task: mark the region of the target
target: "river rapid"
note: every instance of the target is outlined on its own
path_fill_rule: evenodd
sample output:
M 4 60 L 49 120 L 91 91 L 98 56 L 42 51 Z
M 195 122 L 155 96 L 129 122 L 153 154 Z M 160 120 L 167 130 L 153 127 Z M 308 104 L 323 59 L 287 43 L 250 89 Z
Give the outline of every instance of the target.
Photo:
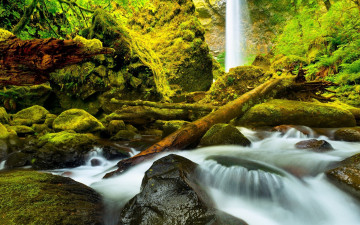
M 330 183 L 324 174 L 326 170 L 333 167 L 338 162 L 348 157 L 360 152 L 360 143 L 333 141 L 328 138 L 333 131 L 328 129 L 326 136 L 319 135 L 309 128 L 303 127 L 302 130 L 307 130 L 306 134 L 292 128 L 285 133 L 262 131 L 254 131 L 244 128 L 238 128 L 252 143 L 250 147 L 232 146 L 220 146 L 199 148 L 189 151 L 170 152 L 187 158 L 199 164 L 198 173 L 199 179 L 214 201 L 217 208 L 243 220 L 252 225 L 353 225 L 360 224 L 360 204 L 353 198 Z M 117 161 L 108 161 L 103 157 L 101 148 L 96 148 L 85 165 L 76 168 L 51 171 L 53 173 L 70 177 L 93 188 L 103 195 L 106 208 L 104 219 L 106 225 L 117 225 L 121 208 L 133 197 L 140 192 L 141 182 L 145 173 L 154 161 L 170 153 L 159 155 L 154 159 L 134 167 L 122 175 L 108 179 L 101 179 L 105 174 L 115 169 Z M 299 150 L 295 148 L 296 142 L 314 138 L 328 141 L 335 150 L 323 153 L 318 153 L 306 150 Z M 231 157 L 232 161 L 246 161 L 265 169 L 246 168 L 236 163 L 232 165 L 225 165 L 218 160 L 222 157 Z M 90 162 L 95 159 L 99 166 L 92 166 Z M 134 149 L 132 154 L 137 154 Z

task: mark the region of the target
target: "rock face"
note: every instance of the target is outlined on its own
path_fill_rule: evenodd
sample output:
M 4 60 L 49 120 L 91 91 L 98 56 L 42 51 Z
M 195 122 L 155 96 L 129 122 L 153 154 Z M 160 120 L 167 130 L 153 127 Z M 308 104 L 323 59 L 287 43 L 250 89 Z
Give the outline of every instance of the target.
M 71 109 L 66 111 L 65 111 L 58 116 L 54 121 L 53 124 L 53 128 L 56 130 L 73 130 L 80 133 L 88 133 L 100 131 L 106 128 L 101 124 L 101 122 L 91 115 L 84 110 L 80 109 Z
M 204 146 L 223 145 L 236 145 L 249 146 L 251 143 L 237 128 L 231 125 L 227 124 L 216 124 L 210 128 L 202 138 L 200 142 L 200 145 Z
M 215 209 L 213 204 L 205 192 L 196 182 L 194 171 L 197 165 L 194 163 L 182 157 L 175 155 L 169 155 L 155 162 L 152 166 L 146 173 L 143 180 L 141 188 L 141 192 L 128 202 L 122 211 L 119 224 L 143 225 L 147 224 L 152 225 L 170 224 L 174 225 L 187 224 L 234 224 L 241 225 L 246 223 L 240 220 Z
M 12 171 L 0 172 L 0 206 L 1 224 L 57 224 L 61 225 L 70 224 L 81 224 L 102 225 L 102 205 L 100 195 L 90 188 L 84 185 L 67 178 L 44 173 L 23 170 L 21 171 Z
M 216 56 L 220 53 L 225 52 L 225 22 L 226 0 L 213 0 L 209 1 L 205 0 L 194 0 L 194 2 L 199 20 L 206 30 L 205 37 L 206 41 L 208 44 L 212 53 Z
M 357 128 L 341 128 L 336 131 L 334 135 L 334 139 L 337 140 L 351 142 L 360 142 L 360 127 L 355 127 Z
M 33 168 L 38 169 L 50 169 L 70 167 L 74 167 L 82 165 L 85 161 L 86 154 L 91 150 L 96 140 L 95 136 L 88 134 L 80 134 L 73 132 L 65 131 L 57 133 L 49 133 L 39 138 L 36 148 L 40 148 L 35 151 L 32 161 Z
M 360 154 L 358 154 L 348 158 L 341 162 L 340 166 L 336 168 L 326 172 L 327 177 L 330 179 L 341 188 L 359 198 L 360 198 Z
M 295 144 L 295 147 L 298 149 L 308 149 L 317 152 L 324 152 L 333 150 L 333 148 L 331 145 L 331 144 L 324 140 L 320 140 L 313 139 L 309 140 L 301 141 Z
M 237 125 L 260 127 L 258 126 L 276 126 L 284 124 L 297 125 L 302 125 L 312 127 L 321 127 L 325 128 L 340 127 L 346 126 L 351 127 L 355 126 L 356 122 L 354 116 L 349 111 L 340 108 L 318 103 L 313 103 L 285 100 L 271 100 L 269 102 L 257 105 L 252 108 L 241 118 L 234 123 Z
M 24 125 L 28 126 L 34 124 L 44 123 L 46 118 L 46 115 L 49 114 L 48 109 L 47 111 L 44 107 L 37 105 L 35 105 L 28 108 L 22 110 L 13 115 L 13 119 L 12 124 L 15 125 Z

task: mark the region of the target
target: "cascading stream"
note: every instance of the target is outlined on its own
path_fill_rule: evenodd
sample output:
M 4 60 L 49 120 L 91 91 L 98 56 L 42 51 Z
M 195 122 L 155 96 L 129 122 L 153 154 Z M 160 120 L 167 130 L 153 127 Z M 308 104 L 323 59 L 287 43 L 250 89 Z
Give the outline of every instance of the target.
M 305 135 L 295 129 L 283 134 L 279 132 L 257 132 L 240 127 L 241 132 L 253 143 L 250 147 L 232 146 L 217 146 L 197 149 L 192 151 L 174 152 L 199 164 L 199 182 L 203 184 L 219 209 L 242 219 L 253 225 L 345 225 L 351 225 L 360 224 L 359 202 L 328 182 L 323 172 L 327 170 L 333 163 L 360 152 L 360 143 L 333 141 L 324 136 L 316 137 L 310 128 L 304 128 L 311 132 Z M 108 179 L 101 178 L 115 166 L 117 161 L 106 161 L 101 155 L 99 148 L 89 160 L 96 158 L 101 162 L 99 166 L 93 167 L 88 163 L 82 167 L 58 170 L 57 173 L 70 172 L 72 178 L 90 186 L 103 195 L 106 208 L 104 221 L 106 225 L 117 225 L 121 208 L 134 196 L 139 193 L 141 184 L 144 174 L 150 167 L 154 161 L 170 153 L 158 155 L 155 159 L 133 167 L 123 175 Z M 327 140 L 335 150 L 323 153 L 317 153 L 309 151 L 296 149 L 295 144 L 300 141 L 315 138 Z
M 225 60 L 225 71 L 229 72 L 230 68 L 236 67 L 245 64 L 245 49 L 246 43 L 245 26 L 245 22 L 247 17 L 247 13 L 248 9 L 246 0 L 227 0 L 226 5 L 226 45 L 225 49 L 226 53 Z

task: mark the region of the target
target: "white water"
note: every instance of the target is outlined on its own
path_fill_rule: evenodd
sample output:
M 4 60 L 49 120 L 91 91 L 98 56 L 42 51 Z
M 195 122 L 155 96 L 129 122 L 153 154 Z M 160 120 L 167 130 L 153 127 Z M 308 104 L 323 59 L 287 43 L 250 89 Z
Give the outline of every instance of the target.
M 214 200 L 218 208 L 228 213 L 245 220 L 251 225 L 353 225 L 360 224 L 359 206 L 355 200 L 331 184 L 322 173 L 333 163 L 360 152 L 360 144 L 332 141 L 322 136 L 317 138 L 327 140 L 336 150 L 324 153 L 316 153 L 304 150 L 295 150 L 295 143 L 315 136 L 310 132 L 309 137 L 294 129 L 290 130 L 284 135 L 278 132 L 255 132 L 241 127 L 241 132 L 252 141 L 252 147 L 228 146 L 221 146 L 202 148 L 192 151 L 175 152 L 177 154 L 183 156 L 199 164 L 200 180 Z M 153 160 L 134 167 L 124 174 L 115 178 L 101 179 L 106 173 L 112 170 L 116 162 L 110 162 L 101 157 L 100 149 L 92 156 L 102 160 L 102 164 L 94 168 L 89 164 L 73 169 L 59 170 L 55 173 L 71 172 L 70 176 L 74 179 L 89 185 L 103 195 L 106 207 L 105 224 L 110 225 L 117 224 L 120 208 L 129 200 L 139 192 L 144 173 L 152 164 L 156 160 L 167 154 L 162 154 Z M 206 160 L 212 156 L 229 156 L 235 158 L 258 161 L 281 172 L 280 175 L 259 170 L 248 170 L 240 166 L 225 167 L 212 160 Z M 291 175 L 292 171 L 297 176 Z
M 0 163 L 0 170 L 3 170 L 5 167 L 6 160 L 2 161 Z
M 227 0 L 226 5 L 226 38 L 225 49 L 226 53 L 225 60 L 225 71 L 229 72 L 230 68 L 236 67 L 245 64 L 245 48 L 246 44 L 245 25 L 247 14 L 248 9 L 246 0 Z

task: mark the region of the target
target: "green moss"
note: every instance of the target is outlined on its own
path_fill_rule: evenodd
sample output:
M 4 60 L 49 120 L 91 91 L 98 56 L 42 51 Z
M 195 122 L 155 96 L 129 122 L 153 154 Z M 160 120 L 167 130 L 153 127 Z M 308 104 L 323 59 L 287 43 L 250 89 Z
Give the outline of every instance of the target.
M 279 55 L 275 57 L 273 62 L 271 65 L 271 69 L 276 72 L 288 72 L 292 73 L 298 70 L 301 66 L 304 67 L 308 64 L 306 61 L 306 59 L 298 56 L 292 55 L 287 56 Z
M 15 34 L 13 34 L 10 32 L 1 28 L 0 29 L 0 41 L 3 41 L 14 35 Z
M 9 132 L 8 132 L 6 127 L 1 123 L 0 124 L 0 139 L 7 139 L 9 136 Z
M 36 225 L 59 224 L 101 224 L 101 200 L 98 194 L 89 188 L 70 179 L 49 174 L 22 170 L 24 171 L 9 171 L 0 173 L 0 205 L 0 223 L 9 225 L 26 224 Z
M 61 131 L 63 132 L 55 133 L 48 133 L 39 138 L 39 146 L 41 146 L 47 143 L 53 144 L 53 145 L 61 147 L 61 146 L 82 145 L 86 145 L 90 143 L 94 143 L 95 137 L 89 134 L 79 134 L 74 132 L 68 131 Z
M 209 94 L 204 101 L 208 101 L 216 105 L 222 105 L 226 103 L 235 99 L 250 90 L 250 88 L 256 87 L 264 82 L 269 76 L 269 74 L 265 74 L 263 70 L 259 67 L 253 66 L 242 66 L 231 69 L 229 73 L 223 75 L 217 79 L 210 89 Z
M 356 122 L 354 117 L 348 110 L 335 107 L 320 103 L 314 103 L 286 100 L 273 100 L 253 107 L 240 119 L 236 123 L 237 125 L 254 126 L 273 126 L 286 124 L 293 125 L 303 125 L 313 127 L 334 127 L 355 126 Z
M 0 108 L 0 123 L 6 124 L 9 123 L 9 116 L 6 111 L 5 108 L 1 107 Z
M 216 124 L 210 128 L 202 138 L 200 142 L 200 145 L 204 146 L 223 145 L 238 145 L 247 146 L 251 144 L 251 142 L 242 134 L 240 132 L 237 128 L 231 125 L 227 124 Z
M 49 114 L 49 113 L 45 108 L 41 106 L 36 105 L 25 109 L 24 109 L 13 115 L 14 124 L 21 125 L 29 125 L 43 123 L 45 120 L 47 114 Z
M 58 116 L 54 121 L 53 124 L 53 128 L 57 130 L 73 130 L 77 132 L 96 132 L 105 129 L 103 125 L 103 124 L 90 114 L 85 111 L 81 109 L 72 109 L 65 111 Z

